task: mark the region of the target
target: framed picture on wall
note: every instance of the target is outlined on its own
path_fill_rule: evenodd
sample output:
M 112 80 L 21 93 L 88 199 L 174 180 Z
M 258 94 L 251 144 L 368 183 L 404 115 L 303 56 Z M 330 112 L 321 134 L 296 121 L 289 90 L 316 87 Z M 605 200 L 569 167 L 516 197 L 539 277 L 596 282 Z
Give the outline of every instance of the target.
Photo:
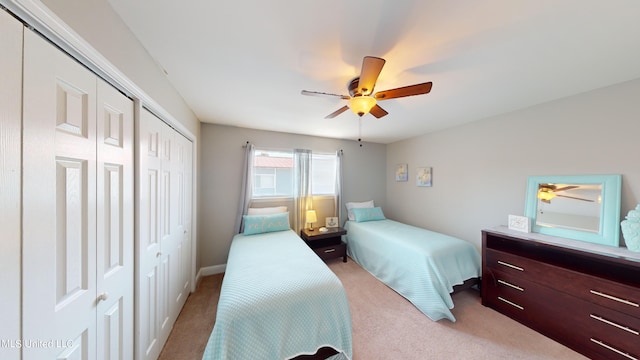
M 432 185 L 432 168 L 430 167 L 420 167 L 416 169 L 416 185 L 420 187 L 431 187 Z
M 395 176 L 395 180 L 400 182 L 407 181 L 408 181 L 408 164 L 404 163 L 405 164 L 398 164 L 396 167 Z

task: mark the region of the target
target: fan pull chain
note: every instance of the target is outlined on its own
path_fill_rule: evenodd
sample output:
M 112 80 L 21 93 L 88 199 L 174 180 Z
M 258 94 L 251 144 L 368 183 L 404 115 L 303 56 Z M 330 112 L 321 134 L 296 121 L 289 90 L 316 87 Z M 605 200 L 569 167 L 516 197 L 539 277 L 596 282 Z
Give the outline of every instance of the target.
M 358 142 L 360 143 L 359 146 L 361 147 L 363 146 L 361 140 L 362 142 L 361 137 L 362 120 L 362 116 L 361 116 L 358 118 L 359 122 L 359 135 Z

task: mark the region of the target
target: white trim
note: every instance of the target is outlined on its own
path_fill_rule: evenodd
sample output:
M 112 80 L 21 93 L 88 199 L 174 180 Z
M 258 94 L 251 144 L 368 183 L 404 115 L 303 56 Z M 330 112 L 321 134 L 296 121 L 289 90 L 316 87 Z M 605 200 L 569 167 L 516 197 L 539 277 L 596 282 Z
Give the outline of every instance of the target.
M 204 267 L 200 268 L 196 277 L 196 283 L 200 282 L 201 277 L 219 274 L 225 272 L 226 270 L 226 264 L 220 264 L 222 265 L 217 265 Z

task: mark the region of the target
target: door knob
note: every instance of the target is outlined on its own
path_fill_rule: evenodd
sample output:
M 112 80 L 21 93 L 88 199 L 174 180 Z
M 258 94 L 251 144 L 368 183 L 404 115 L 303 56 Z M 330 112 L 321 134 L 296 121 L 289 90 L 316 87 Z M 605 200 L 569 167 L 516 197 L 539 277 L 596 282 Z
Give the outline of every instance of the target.
M 97 300 L 98 302 L 107 300 L 108 296 L 108 292 L 107 294 L 106 292 L 101 294 L 97 297 Z

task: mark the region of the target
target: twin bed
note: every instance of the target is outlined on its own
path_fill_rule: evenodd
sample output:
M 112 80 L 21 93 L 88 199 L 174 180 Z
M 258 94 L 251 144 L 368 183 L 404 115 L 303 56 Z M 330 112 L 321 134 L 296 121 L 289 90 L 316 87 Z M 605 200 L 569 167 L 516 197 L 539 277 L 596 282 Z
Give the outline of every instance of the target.
M 479 251 L 470 243 L 454 237 L 386 219 L 380 207 L 374 207 L 373 201 L 354 203 L 346 203 L 349 221 L 345 225 L 348 240 L 347 251 L 349 256 L 361 266 L 388 286 L 407 299 L 434 322 L 445 318 L 455 323 L 455 318 L 450 310 L 454 307 L 451 293 L 477 284 L 481 275 L 481 257 Z
M 332 349 L 332 359 L 351 359 L 352 353 L 351 317 L 345 290 L 337 277 L 288 225 L 288 212 L 285 221 L 284 215 L 259 215 L 254 221 L 245 222 L 245 232 L 235 236 L 232 242 L 220 296 L 214 328 L 202 359 L 288 359 L 303 355 L 318 354 L 320 349 Z M 475 281 L 480 277 L 480 254 L 474 246 L 463 240 L 386 219 L 379 208 L 373 208 L 373 202 L 366 208 L 349 210 L 349 220 L 346 224 L 349 256 L 361 266 L 411 302 L 428 317 L 435 321 L 445 318 L 454 321 L 451 293 L 455 287 Z M 279 225 L 272 220 L 279 217 Z
M 479 282 L 481 258 L 477 249 L 470 243 L 453 237 L 386 219 L 363 222 L 348 221 L 346 225 L 348 241 L 347 254 L 362 267 L 395 291 L 407 299 L 429 318 L 435 321 L 445 318 L 455 323 L 455 318 L 450 310 L 454 307 L 451 293 L 458 288 L 467 288 Z
M 351 316 L 345 290 L 337 277 L 311 249 L 291 230 L 250 235 L 237 234 L 232 242 L 220 296 L 214 328 L 202 359 L 289 359 L 297 356 L 315 354 L 319 349 L 331 348 L 338 352 L 334 359 L 350 359 L 352 354 Z

